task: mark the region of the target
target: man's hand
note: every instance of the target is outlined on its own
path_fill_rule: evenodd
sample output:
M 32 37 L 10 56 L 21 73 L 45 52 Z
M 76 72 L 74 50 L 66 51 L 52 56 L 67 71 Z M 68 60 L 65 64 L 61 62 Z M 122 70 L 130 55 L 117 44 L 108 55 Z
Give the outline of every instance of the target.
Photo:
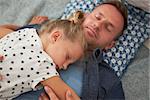
M 30 24 L 41 24 L 49 19 L 48 18 L 47 16 L 34 16 L 29 23 Z
M 39 98 L 39 100 L 59 100 L 59 99 L 56 95 L 52 90 L 50 87 L 46 86 L 44 88 L 47 94 L 47 95 L 44 93 L 41 94 Z M 71 92 L 68 90 L 66 93 L 66 100 L 73 100 Z

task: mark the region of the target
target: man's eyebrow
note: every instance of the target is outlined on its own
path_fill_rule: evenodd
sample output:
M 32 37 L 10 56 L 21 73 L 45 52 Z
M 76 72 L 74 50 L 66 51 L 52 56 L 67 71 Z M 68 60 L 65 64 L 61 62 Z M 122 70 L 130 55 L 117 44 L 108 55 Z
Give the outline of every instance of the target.
M 111 26 L 113 28 L 115 28 L 115 26 L 109 21 L 106 23 Z M 106 18 L 103 13 L 99 12 L 99 13 L 102 17 Z
M 108 20 L 108 24 L 113 28 L 116 27 L 109 21 Z M 99 13 L 102 17 L 106 18 L 103 13 L 99 12 Z
M 105 17 L 100 11 L 99 14 L 100 15 L 105 18 Z

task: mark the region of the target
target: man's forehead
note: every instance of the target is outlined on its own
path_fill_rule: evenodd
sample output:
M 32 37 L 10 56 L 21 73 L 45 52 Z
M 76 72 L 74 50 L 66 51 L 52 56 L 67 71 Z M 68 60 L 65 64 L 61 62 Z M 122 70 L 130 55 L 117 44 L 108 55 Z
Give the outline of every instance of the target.
M 115 6 L 110 4 L 102 4 L 98 6 L 97 6 L 93 12 L 94 13 L 99 13 L 103 14 L 104 17 L 106 17 L 106 16 L 111 18 L 109 19 L 115 19 L 112 17 L 117 16 L 118 17 L 119 16 L 123 17 L 122 16 L 121 14 Z
M 110 4 L 101 4 L 97 6 L 95 6 L 97 7 L 93 10 L 96 11 L 106 8 L 104 9 L 108 9 L 110 7 L 114 7 L 115 9 L 115 6 Z
M 93 13 L 98 14 L 102 16 L 111 22 L 112 18 L 113 20 L 114 18 L 112 14 L 117 13 L 115 11 L 117 10 L 111 10 L 112 6 L 113 7 L 116 9 L 113 5 L 107 4 L 103 4 L 98 6 L 97 6 Z

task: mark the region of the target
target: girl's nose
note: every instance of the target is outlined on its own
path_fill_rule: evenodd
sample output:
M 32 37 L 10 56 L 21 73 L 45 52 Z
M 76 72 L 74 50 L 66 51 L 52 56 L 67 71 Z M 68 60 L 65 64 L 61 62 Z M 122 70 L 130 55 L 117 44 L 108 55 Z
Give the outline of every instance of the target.
M 69 64 L 65 63 L 63 65 L 63 69 L 66 70 Z

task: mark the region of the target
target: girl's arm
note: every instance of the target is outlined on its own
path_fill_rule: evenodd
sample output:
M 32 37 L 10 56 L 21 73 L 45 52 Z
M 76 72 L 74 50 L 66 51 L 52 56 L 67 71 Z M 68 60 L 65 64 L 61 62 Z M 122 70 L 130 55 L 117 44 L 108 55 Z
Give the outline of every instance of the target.
M 61 100 L 65 100 L 66 98 L 66 93 L 69 89 L 70 90 L 73 98 L 73 100 L 80 100 L 79 96 L 63 81 L 59 76 L 55 76 L 55 77 L 50 78 L 42 82 L 41 82 L 44 86 L 48 86 L 53 90 L 57 97 Z
M 4 60 L 4 56 L 0 54 L 0 61 L 3 61 Z
M 4 56 L 0 54 L 0 62 L 4 60 Z M 0 73 L 0 82 L 3 78 L 3 77 Z

